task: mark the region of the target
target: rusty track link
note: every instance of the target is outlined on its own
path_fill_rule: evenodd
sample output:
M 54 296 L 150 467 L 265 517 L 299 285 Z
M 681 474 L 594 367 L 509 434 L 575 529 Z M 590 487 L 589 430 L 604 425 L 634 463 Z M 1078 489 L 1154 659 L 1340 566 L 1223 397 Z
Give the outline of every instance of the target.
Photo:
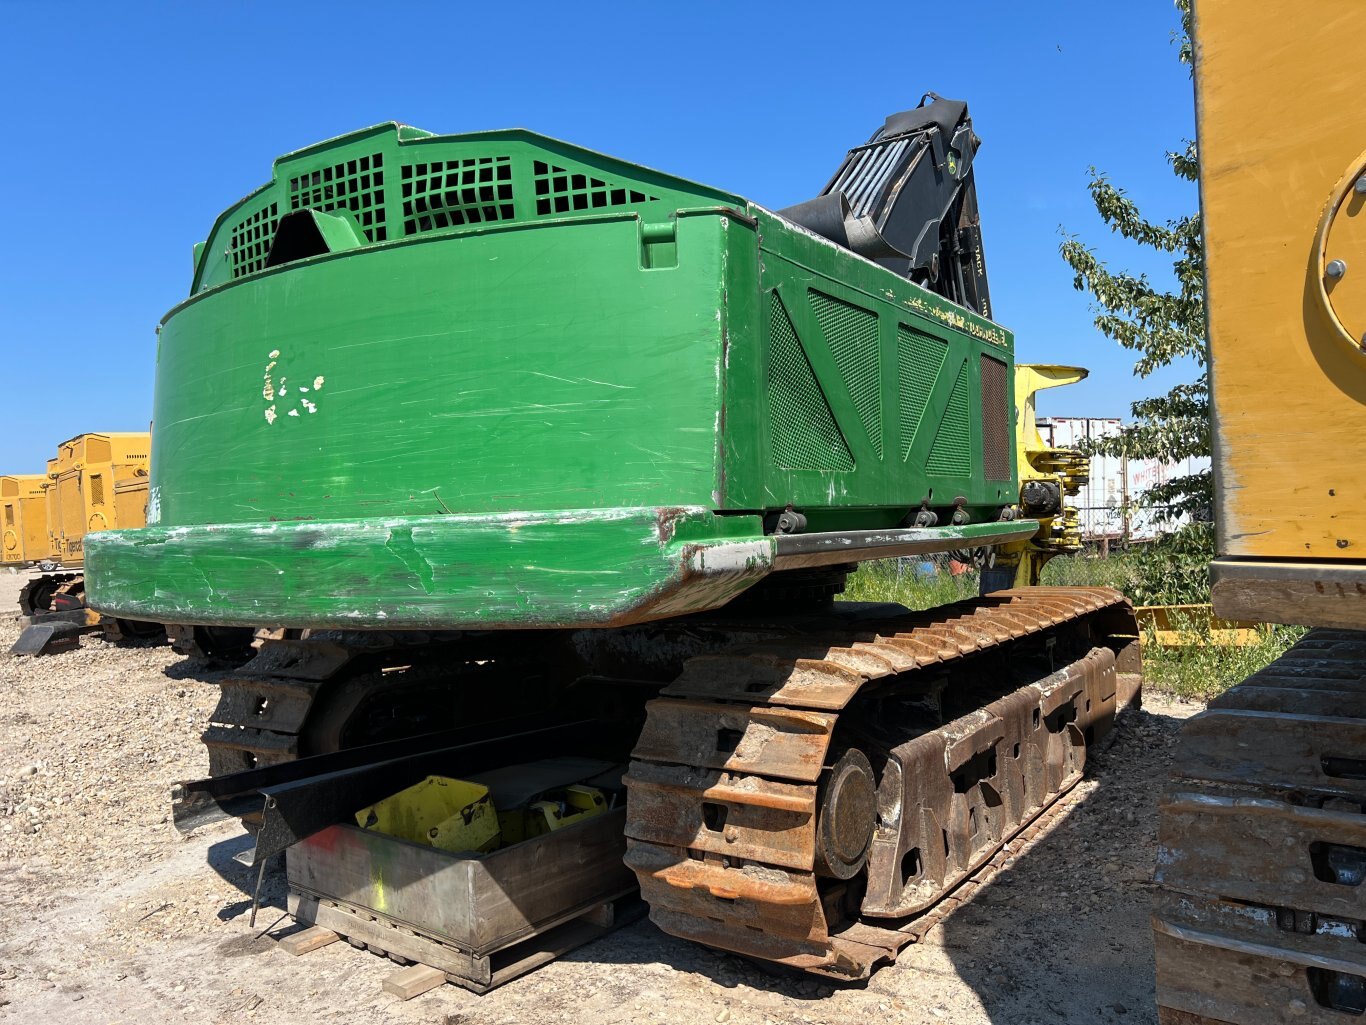
M 1285 655 L 1211 703 L 1182 729 L 1171 781 L 1161 801 L 1154 930 L 1159 1018 L 1166 1025 L 1341 1022 L 1366 1012 L 1366 778 L 1366 632 L 1319 629 L 1310 632 Z
M 1135 697 L 1139 686 L 1136 631 L 1128 602 L 1109 588 L 1029 588 L 833 632 L 745 645 L 688 660 L 683 673 L 652 702 L 628 772 L 628 864 L 636 873 L 656 924 L 672 934 L 753 957 L 840 978 L 863 978 L 937 920 L 935 908 L 1080 779 L 1086 744 L 1109 728 L 1118 704 Z M 951 721 L 926 724 L 920 714 L 935 704 L 950 672 L 965 670 L 974 689 L 987 681 L 972 679 L 970 660 L 1028 640 L 1069 645 L 1078 655 L 1021 687 L 997 687 L 995 697 Z M 874 809 L 858 784 L 837 804 L 834 777 L 848 763 L 846 740 L 872 747 L 881 768 Z M 859 711 L 865 699 L 882 701 L 872 719 Z M 906 721 L 890 722 L 888 711 L 899 703 Z

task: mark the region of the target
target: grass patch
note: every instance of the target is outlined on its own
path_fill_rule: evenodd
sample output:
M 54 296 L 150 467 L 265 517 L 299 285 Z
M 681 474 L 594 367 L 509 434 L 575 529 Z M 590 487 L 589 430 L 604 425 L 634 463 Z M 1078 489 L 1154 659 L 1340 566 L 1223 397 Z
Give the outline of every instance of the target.
M 1216 644 L 1211 641 L 1208 621 L 1171 624 L 1181 632 L 1181 646 L 1159 647 L 1151 630 L 1143 637 L 1144 680 L 1146 689 L 1151 692 L 1168 694 L 1187 699 L 1206 702 L 1260 670 L 1280 656 L 1306 632 L 1304 627 L 1263 624 L 1255 627 L 1255 643 L 1242 645 Z
M 1158 647 L 1154 636 L 1145 636 L 1143 647 L 1145 690 L 1165 694 L 1206 702 L 1274 661 L 1306 632 L 1303 627 L 1266 625 L 1256 627 L 1256 644 L 1232 646 L 1212 643 L 1207 621 L 1172 625 L 1189 633 L 1189 643 L 1169 648 Z M 850 577 L 842 600 L 899 603 L 917 612 L 977 596 L 979 576 L 974 569 L 955 575 L 945 555 L 865 562 Z M 1152 579 L 1151 568 L 1143 564 L 1139 555 L 1124 552 L 1105 557 L 1087 554 L 1053 559 L 1045 568 L 1041 583 L 1052 586 L 1108 586 L 1130 595 L 1148 590 L 1144 583 Z M 1186 604 L 1193 598 L 1185 593 L 1164 600 L 1162 595 L 1150 596 L 1149 604 Z
M 978 593 L 979 574 L 973 569 L 954 576 L 946 555 L 923 558 L 888 559 L 865 562 L 849 577 L 842 600 L 869 602 L 897 602 L 916 612 L 975 597 Z

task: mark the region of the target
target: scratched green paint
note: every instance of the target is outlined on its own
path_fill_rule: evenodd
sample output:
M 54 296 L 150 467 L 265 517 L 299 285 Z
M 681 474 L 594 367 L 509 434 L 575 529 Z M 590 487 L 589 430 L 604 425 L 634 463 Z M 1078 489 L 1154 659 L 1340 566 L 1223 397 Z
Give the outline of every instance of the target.
M 982 474 L 979 356 L 1012 362 L 1010 334 L 867 262 L 810 235 L 740 198 L 521 131 L 441 138 L 385 125 L 280 158 L 272 182 L 223 213 L 197 257 L 191 296 L 164 319 L 159 340 L 148 529 L 92 535 L 87 542 L 88 590 L 97 609 L 170 622 L 451 627 L 602 623 L 715 605 L 769 571 L 761 513 L 794 504 L 821 530 L 891 527 L 930 493 L 946 505 L 960 495 L 979 521 L 1016 498 L 1016 480 L 986 481 Z M 855 463 L 853 470 L 789 469 L 774 460 L 768 366 L 774 292 L 788 311 L 807 360 Z M 936 477 L 925 470 L 934 430 L 921 430 L 903 461 L 896 345 L 902 327 L 942 340 L 949 352 L 923 410 L 928 425 L 941 418 L 960 367 L 969 369 L 971 473 Z M 860 410 L 835 349 L 811 307 L 813 290 L 877 317 L 876 418 L 864 382 Z M 250 221 L 299 206 L 349 219 L 358 231 L 333 234 L 337 250 L 269 269 Z M 697 545 L 750 542 L 712 559 L 742 558 L 742 566 L 694 573 Z M 439 173 L 446 209 L 462 208 L 461 221 L 436 217 L 429 196 Z M 483 187 L 493 199 L 476 221 L 463 200 L 478 204 Z M 670 591 L 696 589 L 695 600 L 664 601 Z M 420 168 L 428 205 L 414 207 Z M 503 165 L 510 201 L 497 201 Z

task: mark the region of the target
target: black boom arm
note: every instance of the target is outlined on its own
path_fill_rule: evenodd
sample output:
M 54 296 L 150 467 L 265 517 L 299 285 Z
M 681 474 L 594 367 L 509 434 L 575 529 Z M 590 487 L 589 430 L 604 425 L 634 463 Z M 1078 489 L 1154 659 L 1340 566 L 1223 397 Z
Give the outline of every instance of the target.
M 966 102 L 947 100 L 928 92 L 916 108 L 889 116 L 867 144 L 851 150 L 819 197 L 780 211 L 781 215 L 902 275 L 988 318 L 991 314 L 972 162 L 980 142 L 972 129 Z

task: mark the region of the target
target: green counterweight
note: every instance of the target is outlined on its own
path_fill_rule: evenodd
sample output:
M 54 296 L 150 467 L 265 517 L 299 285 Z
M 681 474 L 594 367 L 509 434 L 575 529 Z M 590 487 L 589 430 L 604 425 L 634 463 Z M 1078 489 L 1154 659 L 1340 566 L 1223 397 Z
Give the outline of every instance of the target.
M 1012 337 L 1003 329 L 743 199 L 520 130 L 443 137 L 385 124 L 282 157 L 270 183 L 224 213 L 197 254 L 192 295 L 166 316 L 159 335 L 148 528 L 92 534 L 86 541 L 87 588 L 93 607 L 116 616 L 170 623 L 434 628 L 611 625 L 716 608 L 772 571 L 1021 540 L 1038 530 L 1035 521 L 1000 518 L 1017 500 Z M 922 506 L 967 522 L 921 529 L 901 526 Z M 791 507 L 806 517 L 805 533 L 772 534 L 773 514 Z

